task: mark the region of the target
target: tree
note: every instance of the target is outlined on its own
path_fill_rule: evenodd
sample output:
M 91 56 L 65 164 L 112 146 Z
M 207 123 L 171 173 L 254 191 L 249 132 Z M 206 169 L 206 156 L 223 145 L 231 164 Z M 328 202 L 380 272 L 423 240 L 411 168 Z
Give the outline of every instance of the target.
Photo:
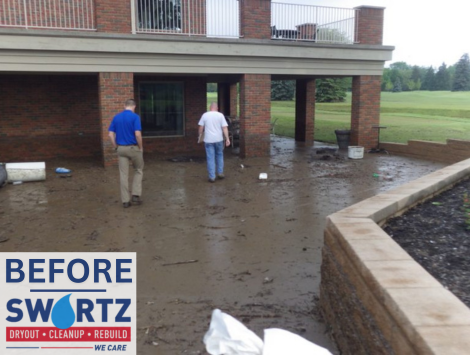
M 391 81 L 391 69 L 387 68 L 384 68 L 383 74 L 382 76 L 381 91 L 391 91 L 393 87 L 393 85 Z
M 434 90 L 435 80 L 435 76 L 434 69 L 431 65 L 426 72 L 423 82 L 421 86 L 421 90 Z
M 218 88 L 216 83 L 208 83 L 207 86 L 207 92 L 217 92 L 217 90 Z
M 451 86 L 450 78 L 450 74 L 445 63 L 444 63 L 439 67 L 438 71 L 435 76 L 435 80 L 434 89 L 437 90 L 446 91 L 450 90 Z
M 405 62 L 394 62 L 396 63 L 392 63 L 390 66 L 391 69 L 395 69 L 399 71 L 411 70 L 410 69 L 412 68 Z
M 320 79 L 316 80 L 316 102 L 344 102 L 346 97 L 347 78 L 343 79 L 337 78 L 330 78 L 326 79 Z
M 397 77 L 394 83 L 392 92 L 401 92 L 402 90 L 402 86 L 400 78 Z
M 465 53 L 460 59 L 456 65 L 454 79 L 452 87 L 452 91 L 470 91 L 470 62 L 468 53 Z
M 419 90 L 421 89 L 422 81 L 422 71 L 417 65 L 413 66 L 410 79 L 413 83 L 413 89 L 410 90 Z
M 295 93 L 295 81 L 282 80 L 280 81 L 272 81 L 271 86 L 271 100 L 276 101 L 288 101 L 293 100 Z

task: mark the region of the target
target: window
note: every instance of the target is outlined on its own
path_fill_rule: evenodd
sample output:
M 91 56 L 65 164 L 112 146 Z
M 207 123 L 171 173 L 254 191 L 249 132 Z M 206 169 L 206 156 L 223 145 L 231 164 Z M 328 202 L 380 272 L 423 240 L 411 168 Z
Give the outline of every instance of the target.
M 175 30 L 180 31 L 182 27 L 182 9 L 181 0 L 138 0 L 137 5 L 138 10 L 139 26 L 140 29 L 155 30 Z
M 139 84 L 139 103 L 142 122 L 142 132 L 143 136 L 184 136 L 184 85 L 180 82 L 147 82 Z

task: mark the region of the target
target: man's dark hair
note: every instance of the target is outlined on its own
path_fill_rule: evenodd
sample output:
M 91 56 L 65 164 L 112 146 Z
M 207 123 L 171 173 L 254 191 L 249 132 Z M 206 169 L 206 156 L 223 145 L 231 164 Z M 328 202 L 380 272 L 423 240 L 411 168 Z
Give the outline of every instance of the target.
M 136 106 L 136 103 L 134 99 L 128 99 L 127 101 L 126 99 L 125 106 L 126 107 Z

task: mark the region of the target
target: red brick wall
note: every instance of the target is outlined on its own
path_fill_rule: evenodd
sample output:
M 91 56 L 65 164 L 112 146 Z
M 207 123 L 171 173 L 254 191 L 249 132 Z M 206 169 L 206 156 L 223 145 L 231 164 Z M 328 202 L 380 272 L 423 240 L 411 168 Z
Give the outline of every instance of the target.
M 380 120 L 380 105 L 381 83 L 381 76 L 360 76 L 358 77 L 353 77 L 352 90 L 351 125 L 351 140 L 350 145 L 364 146 L 366 150 L 377 146 L 378 130 L 371 127 L 379 124 Z
M 242 78 L 240 84 L 240 155 L 243 157 L 248 157 L 269 156 L 270 152 L 270 129 L 271 107 L 271 79 L 270 75 L 259 75 L 245 74 Z
M 24 12 L 24 1 L 4 1 L 0 9 L 0 23 L 19 26 L 28 26 L 29 28 L 42 27 L 85 29 L 93 29 L 94 25 L 94 21 L 93 14 L 95 10 L 92 2 L 83 4 L 77 1 L 73 2 L 65 1 L 42 1 L 26 2 L 27 6 L 27 12 L 25 17 Z
M 132 29 L 131 20 L 131 15 L 130 0 L 95 0 L 96 26 L 98 32 L 121 33 L 131 33 Z
M 314 141 L 314 129 L 315 107 L 315 80 L 297 80 L 296 85 L 296 114 L 295 137 L 296 141 L 306 142 L 312 144 Z
M 184 81 L 185 136 L 179 137 L 165 137 L 151 138 L 153 137 L 144 138 L 144 151 L 167 155 L 189 154 L 190 155 L 205 155 L 204 144 L 197 144 L 198 132 L 198 122 L 203 113 L 207 111 L 207 82 L 205 77 L 173 77 L 151 76 L 137 76 L 135 79 L 135 96 L 137 100 L 137 107 L 136 112 L 139 113 L 138 90 L 138 83 L 141 81 Z
M 239 115 L 238 108 L 238 84 L 236 83 L 232 84 L 230 84 L 230 116 L 237 116 Z
M 356 19 L 356 42 L 359 42 L 361 44 L 382 45 L 383 41 L 384 8 L 362 6 L 355 8 L 359 10 Z
M 205 35 L 207 33 L 206 24 L 206 0 L 183 0 L 182 3 L 182 8 L 183 16 L 182 20 L 183 24 L 183 33 L 188 33 Z M 187 4 L 190 3 L 190 6 Z
M 124 110 L 125 101 L 130 98 L 134 98 L 134 82 L 133 73 L 100 73 L 98 80 L 99 104 L 99 109 L 101 129 L 101 146 L 104 166 L 111 166 L 117 164 L 117 156 L 108 137 L 108 128 L 114 116 L 118 113 Z
M 96 76 L 72 75 L 0 75 L 0 85 L 2 92 L 0 99 L 2 110 L 0 118 L 0 154 L 2 162 L 43 160 L 58 157 L 79 157 L 100 156 L 100 130 L 98 117 L 97 80 Z
M 239 0 L 240 16 L 240 33 L 244 38 L 253 39 L 271 39 L 271 0 Z

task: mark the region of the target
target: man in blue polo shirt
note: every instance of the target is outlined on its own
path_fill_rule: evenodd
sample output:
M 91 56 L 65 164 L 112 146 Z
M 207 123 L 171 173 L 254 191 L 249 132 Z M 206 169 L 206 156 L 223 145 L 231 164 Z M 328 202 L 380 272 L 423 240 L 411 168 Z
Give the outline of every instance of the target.
M 125 101 L 125 110 L 114 117 L 109 128 L 109 138 L 114 148 L 117 152 L 119 165 L 120 177 L 121 197 L 124 208 L 128 208 L 133 204 L 140 205 L 141 201 L 143 170 L 144 165 L 143 156 L 143 150 L 141 121 L 139 115 L 135 114 L 136 102 L 132 99 Z M 133 179 L 132 192 L 132 199 L 130 198 L 128 182 L 129 165 L 131 161 L 135 171 Z

